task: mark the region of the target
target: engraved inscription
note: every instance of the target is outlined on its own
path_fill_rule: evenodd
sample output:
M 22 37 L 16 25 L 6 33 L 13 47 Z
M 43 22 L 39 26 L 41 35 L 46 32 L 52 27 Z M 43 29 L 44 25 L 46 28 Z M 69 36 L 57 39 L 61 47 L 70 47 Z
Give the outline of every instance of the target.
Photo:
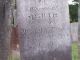
M 64 2 L 68 2 L 67 1 L 59 0 L 22 0 L 26 3 L 23 5 L 25 5 L 24 9 L 25 13 L 22 15 L 19 16 L 24 19 L 22 21 L 20 18 L 19 22 L 20 20 L 20 24 L 19 28 L 20 27 L 19 31 L 20 35 L 20 41 L 22 42 L 21 45 L 21 55 L 23 60 L 71 60 L 70 47 L 70 42 L 71 44 L 70 37 L 69 25 L 68 8 L 68 4 Z M 22 12 L 23 14 L 23 10 L 19 10 Z M 24 16 L 25 15 L 27 16 Z

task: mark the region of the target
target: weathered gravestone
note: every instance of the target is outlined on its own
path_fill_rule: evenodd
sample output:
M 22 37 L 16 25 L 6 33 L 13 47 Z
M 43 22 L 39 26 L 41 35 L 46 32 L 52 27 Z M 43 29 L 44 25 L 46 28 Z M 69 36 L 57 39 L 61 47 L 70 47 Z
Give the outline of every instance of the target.
M 0 60 L 7 60 L 8 58 L 9 52 L 9 48 L 10 34 L 10 18 L 9 20 L 10 14 L 10 1 L 9 0 L 5 0 L 4 2 L 4 0 L 0 0 Z
M 68 5 L 67 0 L 17 0 L 17 21 L 19 28 L 20 45 L 20 49 L 21 57 L 22 60 L 71 60 L 71 55 L 70 42 L 71 44 L 70 35 L 70 29 L 69 16 Z
M 78 22 L 79 20 L 78 25 L 78 59 L 80 59 L 80 0 L 78 0 L 79 4 L 78 7 L 79 5 L 78 10 Z
M 71 34 L 72 42 L 78 42 L 78 22 L 73 22 L 75 23 L 71 23 Z

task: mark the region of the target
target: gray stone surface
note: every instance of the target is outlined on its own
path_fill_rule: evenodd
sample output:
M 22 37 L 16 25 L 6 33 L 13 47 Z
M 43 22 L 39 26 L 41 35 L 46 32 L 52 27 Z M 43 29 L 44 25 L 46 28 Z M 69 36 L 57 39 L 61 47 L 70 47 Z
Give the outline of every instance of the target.
M 78 13 L 78 22 L 79 20 L 78 29 L 78 33 L 79 37 L 78 35 L 79 41 L 80 44 L 80 0 L 79 2 Z
M 80 0 L 78 0 L 79 2 L 79 3 L 78 7 L 79 5 L 78 10 L 78 22 L 79 20 L 78 25 L 78 59 L 80 59 Z
M 20 45 L 20 49 L 21 57 L 22 60 L 71 60 L 71 51 L 70 46 L 71 42 L 70 35 L 70 29 L 69 16 L 68 5 L 67 0 L 17 0 L 17 21 L 19 28 Z
M 71 33 L 72 41 L 74 42 L 78 42 L 78 22 L 73 22 L 75 23 L 71 23 Z
M 10 8 L 9 10 L 10 6 L 9 3 L 10 5 L 10 1 L 9 0 L 5 0 L 4 2 L 4 0 L 0 0 L 0 60 L 7 60 L 9 53 L 9 48 L 10 34 L 10 22 L 11 22 L 9 18 L 10 16 Z M 7 1 L 7 2 L 6 3 L 6 1 Z

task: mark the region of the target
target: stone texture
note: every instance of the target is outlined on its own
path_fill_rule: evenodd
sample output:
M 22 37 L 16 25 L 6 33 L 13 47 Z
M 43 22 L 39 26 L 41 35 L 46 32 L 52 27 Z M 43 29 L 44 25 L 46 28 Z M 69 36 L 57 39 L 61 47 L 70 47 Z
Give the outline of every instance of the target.
M 21 60 L 71 60 L 71 51 L 70 46 L 71 42 L 70 35 L 70 29 L 69 16 L 69 12 L 67 0 L 17 0 L 17 21 L 19 28 L 19 32 L 20 46 Z
M 75 23 L 71 23 L 71 33 L 72 41 L 74 42 L 78 42 L 78 22 L 73 22 Z
M 79 20 L 78 25 L 78 59 L 80 59 L 80 0 L 78 0 L 79 2 L 79 3 L 78 7 L 79 5 L 78 10 L 78 22 Z
M 4 0 L 0 0 L 0 60 L 7 60 L 8 56 L 9 48 L 10 34 L 10 18 L 9 20 L 10 14 L 10 1 L 9 0 L 5 0 L 4 2 Z M 7 1 L 7 2 L 6 3 L 6 1 Z

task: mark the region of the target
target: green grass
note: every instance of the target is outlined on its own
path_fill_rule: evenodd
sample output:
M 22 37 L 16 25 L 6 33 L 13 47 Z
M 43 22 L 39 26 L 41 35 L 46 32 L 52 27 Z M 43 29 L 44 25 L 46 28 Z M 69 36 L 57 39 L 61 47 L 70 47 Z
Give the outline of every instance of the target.
M 77 43 L 72 43 L 72 60 L 77 60 L 77 50 L 78 48 Z
M 10 60 L 20 60 L 19 57 L 13 57 L 11 56 L 7 59 Z

